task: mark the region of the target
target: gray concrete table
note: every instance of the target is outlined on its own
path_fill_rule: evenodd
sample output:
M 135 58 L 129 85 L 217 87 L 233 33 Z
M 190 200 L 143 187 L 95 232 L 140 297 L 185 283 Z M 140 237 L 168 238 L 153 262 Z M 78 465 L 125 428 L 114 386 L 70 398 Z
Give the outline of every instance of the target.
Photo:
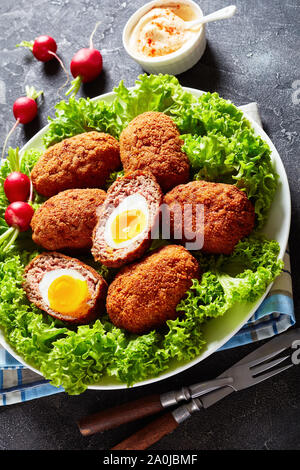
M 207 28 L 208 45 L 203 58 L 193 69 L 178 77 L 182 85 L 213 91 L 239 105 L 254 101 L 258 102 L 264 127 L 276 146 L 286 167 L 292 195 L 292 223 L 290 241 L 295 307 L 299 311 L 299 266 L 300 258 L 299 235 L 300 230 L 299 159 L 299 125 L 300 95 L 299 42 L 299 0 L 237 0 L 238 14 L 231 20 L 209 24 Z M 88 46 L 88 39 L 97 20 L 102 20 L 93 43 L 103 52 L 104 70 L 99 79 L 81 89 L 81 96 L 95 96 L 109 91 L 123 79 L 126 85 L 132 85 L 142 69 L 128 57 L 122 47 L 121 34 L 128 17 L 146 1 L 140 0 L 2 0 L 0 4 L 0 141 L 2 142 L 13 123 L 12 106 L 15 99 L 23 94 L 26 83 L 44 91 L 45 99 L 38 116 L 30 125 L 19 127 L 10 143 L 14 147 L 21 146 L 47 123 L 47 116 L 54 114 L 53 106 L 57 100 L 56 92 L 66 78 L 56 61 L 46 64 L 36 61 L 30 53 L 15 48 L 15 44 L 23 40 L 30 40 L 41 34 L 52 34 L 59 46 L 58 52 L 67 65 L 78 48 Z M 214 376 L 257 346 L 250 345 L 213 355 L 202 363 L 177 376 L 151 386 L 121 391 L 106 392 L 88 391 L 80 396 L 68 396 L 63 393 L 21 404 L 0 408 L 0 449 L 108 449 L 150 420 L 134 423 L 109 432 L 87 438 L 81 436 L 76 425 L 76 420 L 85 415 L 150 393 L 167 391 L 186 383 L 192 383 L 200 378 Z M 207 449 L 300 449 L 300 389 L 299 370 L 291 369 L 285 373 L 250 389 L 231 396 L 205 412 L 196 414 L 173 433 L 156 444 L 151 450 Z M 201 0 L 205 14 L 231 3 L 223 0 Z

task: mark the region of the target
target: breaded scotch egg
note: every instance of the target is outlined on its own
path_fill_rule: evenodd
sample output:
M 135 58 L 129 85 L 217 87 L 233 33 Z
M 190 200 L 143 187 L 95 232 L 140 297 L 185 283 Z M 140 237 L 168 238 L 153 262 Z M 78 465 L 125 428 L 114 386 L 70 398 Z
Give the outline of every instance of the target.
M 117 140 L 109 134 L 91 131 L 68 138 L 48 148 L 35 165 L 31 173 L 31 180 L 36 191 L 40 194 L 47 197 L 53 196 L 63 190 L 77 188 L 104 188 L 109 174 L 120 166 L 119 144 Z
M 159 219 L 159 211 L 163 196 L 160 188 L 152 174 L 140 171 L 136 171 L 117 179 L 108 190 L 106 198 L 98 213 L 98 221 L 93 233 L 93 241 L 92 252 L 94 259 L 109 267 L 119 267 L 136 259 L 142 256 L 149 247 L 151 243 L 151 237 Z
M 164 196 L 164 202 L 169 208 L 171 235 L 177 243 L 183 243 L 186 247 L 192 242 L 195 235 L 202 235 L 203 246 L 192 248 L 188 249 L 197 249 L 201 248 L 205 253 L 220 254 L 224 254 L 228 255 L 232 253 L 236 244 L 243 238 L 249 235 L 254 228 L 255 218 L 254 206 L 248 199 L 246 194 L 233 185 L 220 183 L 215 183 L 203 181 L 193 181 L 184 185 L 180 185 L 174 188 Z M 197 214 L 197 210 L 203 206 L 203 224 Z
M 148 170 L 152 172 L 164 192 L 168 191 L 176 185 L 188 182 L 189 178 L 189 163 L 187 155 L 181 149 L 183 142 L 180 138 L 180 134 L 174 121 L 167 115 L 163 113 L 150 111 L 139 115 L 131 121 L 127 127 L 122 132 L 120 136 L 120 150 L 121 160 L 125 171 L 144 170 Z
M 198 262 L 184 247 L 177 245 L 168 245 L 158 250 L 138 261 L 121 269 L 109 287 L 106 304 L 106 309 L 112 323 L 121 328 L 131 332 L 141 334 L 164 325 L 166 321 L 176 319 L 179 314 L 176 310 L 176 306 L 186 294 L 187 290 L 191 287 L 193 278 L 199 278 L 199 271 Z
M 25 269 L 23 287 L 30 302 L 34 303 L 38 307 L 50 315 L 60 320 L 75 324 L 85 324 L 90 322 L 97 318 L 105 310 L 105 300 L 107 292 L 107 282 L 94 269 L 74 258 L 69 257 L 57 252 L 46 252 L 34 258 Z
M 45 201 L 36 211 L 32 219 L 31 224 L 33 241 L 47 250 L 89 250 L 92 245 L 92 233 L 97 221 L 96 211 L 100 208 L 106 197 L 105 190 L 96 189 L 74 189 L 63 191 Z

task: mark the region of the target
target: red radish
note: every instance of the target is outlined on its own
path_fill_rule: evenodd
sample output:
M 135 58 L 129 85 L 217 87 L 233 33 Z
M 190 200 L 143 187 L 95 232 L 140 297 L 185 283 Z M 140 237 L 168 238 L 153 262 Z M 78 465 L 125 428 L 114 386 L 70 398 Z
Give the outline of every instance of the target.
M 24 47 L 30 49 L 33 54 L 36 58 L 38 60 L 43 62 L 47 62 L 52 59 L 57 57 L 56 53 L 57 49 L 57 45 L 55 40 L 50 36 L 46 35 L 42 35 L 38 37 L 33 41 L 23 41 L 15 47 Z
M 4 191 L 7 198 L 11 203 L 17 201 L 26 201 L 30 195 L 31 185 L 29 177 L 25 174 L 18 171 L 14 171 L 8 175 L 4 182 Z
M 14 103 L 13 108 L 13 113 L 16 119 L 16 121 L 14 125 L 9 132 L 5 140 L 2 153 L 1 160 L 3 159 L 7 142 L 9 138 L 16 128 L 19 123 L 26 124 L 32 121 L 36 116 L 38 111 L 38 107 L 36 101 L 36 99 L 44 92 L 42 91 L 37 92 L 34 87 L 30 87 L 26 86 L 26 96 L 18 98 Z
M 51 37 L 47 35 L 42 35 L 38 37 L 37 37 L 34 42 L 32 48 L 32 52 L 35 57 L 40 61 L 45 62 L 47 62 L 55 57 L 56 57 L 57 45 L 55 40 Z
M 17 201 L 10 204 L 7 208 L 4 215 L 6 223 L 11 227 L 17 228 L 19 232 L 27 231 L 30 227 L 30 223 L 34 213 L 34 210 L 31 205 L 25 202 L 21 201 Z
M 34 210 L 30 204 L 33 198 L 33 187 L 32 183 L 27 175 L 20 172 L 22 158 L 19 153 L 19 148 L 14 149 L 10 148 L 9 147 L 7 161 L 11 172 L 5 179 L 3 187 L 6 195 L 11 204 L 6 209 L 4 217 L 6 222 L 9 226 L 5 232 L 0 235 L 0 240 L 1 250 L 5 252 L 12 246 L 18 236 L 19 233 L 28 230 L 30 226 L 30 222 L 34 212 Z
M 83 48 L 78 51 L 73 57 L 70 65 L 70 69 L 73 76 L 75 80 L 72 81 L 72 85 L 70 89 L 66 92 L 66 96 L 67 95 L 75 96 L 79 90 L 81 83 L 85 83 L 93 81 L 102 72 L 102 68 L 103 64 L 102 56 L 99 50 L 94 49 L 93 42 L 93 37 L 100 23 L 97 23 L 90 37 L 90 44 L 89 48 Z
M 37 92 L 33 87 L 26 86 L 26 96 L 21 97 L 16 100 L 13 105 L 13 113 L 16 119 L 22 124 L 26 124 L 32 121 L 36 116 L 38 111 L 38 107 L 36 101 L 36 99 L 44 92 L 42 91 Z
M 26 96 L 27 97 L 21 97 L 16 100 L 13 105 L 13 113 L 15 117 L 20 123 L 25 124 L 29 123 L 30 122 L 36 117 L 38 109 L 37 104 L 35 100 L 31 98 Z
M 78 51 L 74 56 L 71 62 L 70 69 L 71 67 L 71 72 L 74 78 L 80 75 L 82 83 L 89 82 L 93 80 L 101 73 L 102 69 L 102 63 L 103 63 L 101 54 L 98 50 L 94 49 L 87 48 L 83 48 Z
M 57 44 L 55 40 L 51 36 L 47 35 L 40 35 L 33 41 L 23 41 L 15 47 L 24 47 L 30 49 L 36 59 L 42 62 L 47 62 L 55 58 L 59 62 L 67 77 L 66 83 L 63 86 L 63 87 L 68 83 L 69 79 L 69 75 L 60 57 L 56 54 L 57 48 Z

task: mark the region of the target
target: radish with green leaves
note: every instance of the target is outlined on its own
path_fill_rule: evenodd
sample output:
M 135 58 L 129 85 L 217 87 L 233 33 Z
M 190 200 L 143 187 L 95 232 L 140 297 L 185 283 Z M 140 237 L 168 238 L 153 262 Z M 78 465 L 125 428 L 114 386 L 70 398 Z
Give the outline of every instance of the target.
M 6 243 L 6 245 L 2 248 L 4 252 L 9 250 L 8 249 L 12 246 L 21 231 L 22 232 L 27 231 L 30 227 L 30 223 L 34 213 L 33 207 L 29 204 L 25 202 L 21 201 L 17 201 L 10 204 L 7 208 L 5 212 L 4 217 L 6 222 L 9 227 L 0 237 L 0 244 Z
M 66 92 L 66 96 L 71 95 L 73 98 L 78 92 L 82 83 L 87 83 L 92 81 L 96 79 L 100 74 L 102 72 L 103 62 L 102 56 L 99 50 L 95 49 L 93 45 L 93 37 L 100 23 L 97 23 L 90 37 L 89 48 L 83 48 L 78 51 L 73 57 L 70 65 L 70 69 L 74 78 L 71 88 Z
M 10 172 L 5 179 L 3 185 L 4 192 L 7 198 L 10 203 L 6 209 L 4 216 L 4 218 L 9 228 L 0 236 L 0 244 L 2 247 L 3 251 L 6 251 L 12 246 L 20 232 L 23 232 L 29 230 L 32 217 L 34 213 L 34 209 L 31 204 L 33 197 L 33 186 L 27 174 L 21 172 L 21 166 L 22 158 L 19 154 L 19 148 L 14 149 L 9 148 L 7 162 Z
M 36 116 L 38 112 L 38 108 L 36 100 L 44 92 L 42 91 L 37 92 L 34 87 L 26 86 L 26 96 L 21 97 L 16 100 L 13 105 L 13 113 L 16 120 L 14 125 L 9 132 L 5 140 L 3 148 L 1 158 L 2 162 L 4 155 L 7 143 L 9 138 L 19 124 L 26 124 L 32 121 Z
M 65 67 L 63 62 L 60 58 L 56 53 L 57 49 L 57 44 L 55 40 L 51 36 L 47 35 L 40 35 L 33 41 L 23 41 L 19 44 L 16 45 L 16 47 L 24 47 L 30 49 L 36 59 L 42 62 L 48 62 L 55 58 L 59 63 L 65 73 L 67 77 L 66 83 L 62 86 L 64 87 L 69 81 L 69 74 Z
M 4 182 L 4 191 L 7 198 L 11 203 L 18 201 L 25 201 L 29 198 L 31 187 L 30 179 L 27 175 L 22 173 L 18 171 L 14 171 L 8 175 Z
M 26 201 L 31 203 L 33 198 L 33 187 L 32 183 L 27 174 L 21 172 L 21 167 L 22 157 L 20 157 L 19 150 L 18 148 L 14 149 L 10 148 L 9 147 L 7 160 L 11 173 L 8 174 L 4 181 L 3 186 L 4 192 L 7 198 L 10 203 L 18 201 Z
M 43 62 L 47 62 L 55 58 L 60 61 L 56 53 L 57 49 L 57 45 L 55 40 L 50 36 L 46 35 L 42 35 L 38 37 L 33 41 L 23 41 L 19 44 L 16 45 L 16 47 L 24 47 L 30 49 L 36 59 Z
M 6 223 L 11 227 L 15 229 L 20 232 L 27 231 L 30 227 L 30 223 L 34 213 L 34 210 L 32 206 L 26 202 L 22 201 L 15 201 L 8 206 L 6 210 L 4 215 Z

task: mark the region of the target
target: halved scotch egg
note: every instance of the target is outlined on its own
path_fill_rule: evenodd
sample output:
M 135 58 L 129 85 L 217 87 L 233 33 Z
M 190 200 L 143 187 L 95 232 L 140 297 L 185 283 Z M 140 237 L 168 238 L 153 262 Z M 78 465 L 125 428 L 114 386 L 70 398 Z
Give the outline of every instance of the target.
M 132 243 L 142 234 L 144 233 L 148 226 L 149 212 L 147 201 L 141 194 L 133 194 L 125 198 L 112 212 L 109 217 L 105 226 L 104 236 L 106 244 L 111 247 L 117 249 L 126 247 Z
M 160 187 L 152 174 L 140 171 L 136 171 L 117 179 L 107 192 L 107 196 L 105 201 L 98 212 L 98 221 L 93 233 L 93 241 L 92 252 L 94 259 L 109 267 L 119 267 L 142 256 L 151 245 L 152 237 L 155 232 L 159 218 L 159 212 L 163 196 Z
M 87 281 L 79 272 L 73 269 L 64 269 L 55 269 L 46 273 L 45 274 L 39 284 L 39 290 L 44 302 L 53 310 L 63 314 L 76 315 L 82 311 L 86 311 L 90 297 Z
M 64 321 L 76 324 L 85 324 L 97 318 L 105 310 L 105 301 L 107 290 L 107 285 L 105 280 L 94 269 L 74 258 L 69 257 L 57 252 L 48 252 L 40 255 L 33 259 L 25 269 L 23 287 L 30 302 L 34 303 L 38 307 L 54 317 Z

